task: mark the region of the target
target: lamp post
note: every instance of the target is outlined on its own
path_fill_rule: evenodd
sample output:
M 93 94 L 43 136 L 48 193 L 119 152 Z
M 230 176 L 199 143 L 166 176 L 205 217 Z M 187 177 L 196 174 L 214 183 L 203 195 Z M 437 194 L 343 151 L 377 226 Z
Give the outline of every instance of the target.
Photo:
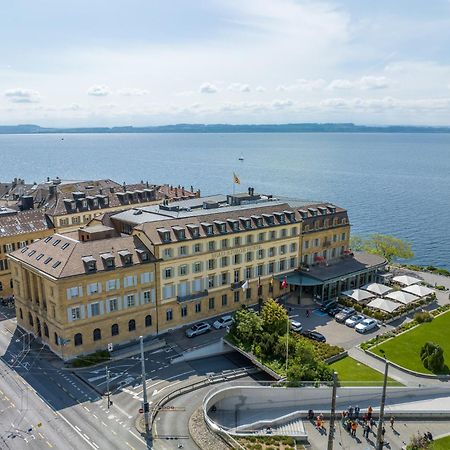
M 333 379 L 332 400 L 330 418 L 330 425 L 328 439 L 328 443 L 327 450 L 332 450 L 333 448 L 333 444 L 335 429 L 336 404 L 337 382 L 337 373 L 333 371 Z
M 384 417 L 384 412 L 386 397 L 387 382 L 388 374 L 388 370 L 389 364 L 386 358 L 385 351 L 380 348 L 380 352 L 383 354 L 385 361 L 385 367 L 383 384 L 383 388 L 379 416 L 379 420 L 377 432 L 376 450 L 382 450 L 384 445 L 383 438 L 383 433 L 382 433 Z

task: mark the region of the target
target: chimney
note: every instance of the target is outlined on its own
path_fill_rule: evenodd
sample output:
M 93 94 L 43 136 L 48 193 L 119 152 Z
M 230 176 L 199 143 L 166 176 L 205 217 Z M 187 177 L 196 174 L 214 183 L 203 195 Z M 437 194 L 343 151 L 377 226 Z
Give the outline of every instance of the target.
M 123 185 L 123 191 L 126 192 L 126 184 L 124 180 Z
M 149 183 L 147 179 L 146 183 L 146 187 L 149 188 Z
M 249 187 L 248 190 L 248 194 L 251 195 L 252 195 L 251 192 L 251 187 Z
M 185 194 L 185 189 L 183 185 L 181 189 L 182 195 L 183 197 Z
M 194 192 L 194 189 L 192 185 L 190 187 L 190 191 L 193 192 Z

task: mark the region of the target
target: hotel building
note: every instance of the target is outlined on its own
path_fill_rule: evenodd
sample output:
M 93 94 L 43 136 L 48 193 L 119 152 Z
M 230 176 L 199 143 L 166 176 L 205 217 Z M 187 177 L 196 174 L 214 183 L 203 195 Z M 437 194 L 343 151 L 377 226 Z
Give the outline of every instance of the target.
M 318 273 L 346 265 L 348 278 L 355 276 L 354 267 L 365 274 L 377 272 L 378 264 L 363 264 L 349 250 L 350 227 L 346 211 L 334 205 L 280 199 L 256 194 L 250 187 L 248 193 L 224 196 L 220 195 L 140 207 L 113 214 L 105 214 L 77 232 L 58 234 L 25 247 L 10 256 L 14 280 L 18 325 L 40 338 L 56 353 L 65 359 L 107 348 L 107 343 L 122 344 L 134 340 L 140 335 L 157 335 L 188 324 L 233 311 L 244 305 L 256 304 L 264 299 L 295 291 L 299 299 L 309 297 L 325 298 L 341 287 L 342 275 L 319 280 Z M 286 277 L 289 287 L 281 290 L 281 282 Z

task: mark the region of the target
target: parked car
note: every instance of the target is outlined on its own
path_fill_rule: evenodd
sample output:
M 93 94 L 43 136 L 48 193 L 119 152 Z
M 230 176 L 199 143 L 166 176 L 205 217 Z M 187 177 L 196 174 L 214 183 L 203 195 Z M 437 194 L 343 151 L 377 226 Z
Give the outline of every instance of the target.
M 200 323 L 194 325 L 190 328 L 187 329 L 185 333 L 188 338 L 200 335 L 210 331 L 211 327 L 208 323 L 204 322 L 200 322 Z
M 300 322 L 292 320 L 290 326 L 291 330 L 297 332 L 301 332 L 302 330 L 302 324 Z
M 365 319 L 355 326 L 355 330 L 360 333 L 365 333 L 376 328 L 378 325 L 377 321 L 375 319 L 367 318 Z
M 340 312 L 335 315 L 335 320 L 340 323 L 344 323 L 350 316 L 354 315 L 355 311 L 354 308 L 352 308 L 346 307 Z
M 216 330 L 217 329 L 225 328 L 232 325 L 233 323 L 233 319 L 231 315 L 225 315 L 214 321 L 213 326 Z
M 302 335 L 313 340 L 315 340 L 321 342 L 326 342 L 326 340 L 325 336 L 320 333 L 316 331 L 310 330 L 306 330 L 302 332 Z
M 342 311 L 343 307 L 339 305 L 335 305 L 327 311 L 327 314 L 332 317 L 337 316 L 335 315 Z
M 346 318 L 345 325 L 347 325 L 349 327 L 353 328 L 358 324 L 363 321 L 366 317 L 360 314 L 355 314 L 357 315 L 353 315 L 347 319 Z
M 334 299 L 323 304 L 320 308 L 320 310 L 324 312 L 328 312 L 330 309 L 334 308 L 337 304 L 337 303 Z

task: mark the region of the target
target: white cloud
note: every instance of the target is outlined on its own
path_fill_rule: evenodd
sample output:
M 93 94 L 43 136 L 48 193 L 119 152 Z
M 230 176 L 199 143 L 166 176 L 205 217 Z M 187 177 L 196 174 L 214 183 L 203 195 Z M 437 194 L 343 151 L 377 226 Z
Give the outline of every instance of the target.
M 256 92 L 264 92 L 267 90 L 262 86 L 257 86 L 255 89 Z
M 199 89 L 199 92 L 203 94 L 213 94 L 218 92 L 218 89 L 214 84 L 210 83 L 207 82 L 202 84 Z
M 13 103 L 38 103 L 41 99 L 40 94 L 36 91 L 28 89 L 20 88 L 13 89 L 5 90 L 4 95 Z
M 129 88 L 125 88 L 117 91 L 118 96 L 119 95 L 126 96 L 145 96 L 150 94 L 149 90 L 143 89 Z
M 296 90 L 304 92 L 310 92 L 321 89 L 326 85 L 326 81 L 320 78 L 316 79 L 309 79 L 299 78 L 294 83 L 287 85 L 282 84 L 277 86 L 276 90 L 279 91 L 296 91 Z
M 334 79 L 336 80 L 332 80 L 328 86 L 328 89 L 335 90 L 333 89 L 341 90 L 350 89 L 354 87 L 355 86 L 354 82 L 349 81 L 351 80 L 343 79 Z
M 88 89 L 87 94 L 90 96 L 103 97 L 109 95 L 110 92 L 108 87 L 103 85 L 94 85 Z
M 373 89 L 383 89 L 389 87 L 389 82 L 387 78 L 383 76 L 363 76 L 359 81 L 359 87 L 362 89 L 368 90 Z
M 242 92 L 246 93 L 251 91 L 250 87 L 248 84 L 238 83 L 233 83 L 228 86 L 228 90 L 230 90 L 238 92 Z

